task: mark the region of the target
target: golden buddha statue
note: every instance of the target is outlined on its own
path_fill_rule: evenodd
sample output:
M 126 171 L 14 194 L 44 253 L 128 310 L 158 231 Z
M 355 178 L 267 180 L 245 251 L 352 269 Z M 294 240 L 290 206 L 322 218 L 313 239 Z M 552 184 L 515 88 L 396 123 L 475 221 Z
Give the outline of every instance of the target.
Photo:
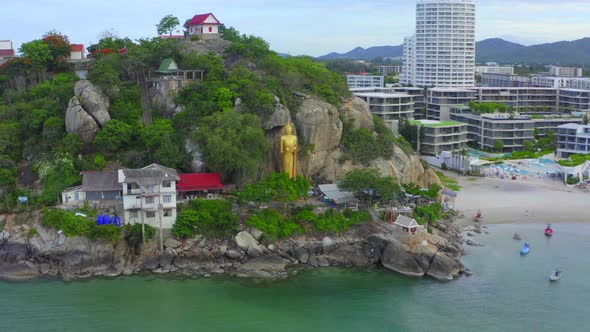
M 297 160 L 298 140 L 296 135 L 293 135 L 293 127 L 290 121 L 285 127 L 286 134 L 281 136 L 280 141 L 280 151 L 282 155 L 283 167 L 283 172 L 286 172 L 292 178 L 296 177 L 297 173 L 296 169 L 297 167 Z

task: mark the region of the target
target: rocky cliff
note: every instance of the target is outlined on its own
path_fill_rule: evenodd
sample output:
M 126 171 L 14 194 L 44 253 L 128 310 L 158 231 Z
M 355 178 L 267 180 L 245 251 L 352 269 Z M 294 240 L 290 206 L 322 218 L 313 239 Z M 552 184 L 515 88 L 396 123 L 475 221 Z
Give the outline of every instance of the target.
M 345 158 L 345 153 L 342 147 L 343 124 L 341 118 L 351 121 L 356 128 L 364 128 L 373 131 L 373 116 L 367 103 L 356 97 L 345 100 L 339 109 L 332 105 L 311 96 L 300 95 L 300 106 L 295 113 L 294 119 L 290 118 L 290 113 L 277 100 L 277 107 L 275 113 L 271 119 L 265 126 L 268 135 L 271 139 L 271 143 L 275 143 L 281 133 L 280 128 L 287 122 L 291 120 L 295 123 L 300 140 L 300 149 L 307 151 L 301 156 L 298 167 L 300 173 L 313 178 L 321 182 L 332 182 L 343 177 L 353 169 L 366 167 L 354 163 L 349 158 Z M 372 161 L 369 167 L 377 169 L 385 176 L 392 176 L 404 183 L 414 182 L 422 186 L 427 186 L 432 183 L 441 183 L 433 169 L 424 167 L 418 155 L 404 152 L 400 147 L 394 146 L 393 156 L 389 161 L 381 158 Z M 275 146 L 272 158 L 275 164 L 275 170 L 279 167 L 277 154 Z
M 163 254 L 159 252 L 157 239 L 142 245 L 140 252 L 136 254 L 123 238 L 117 242 L 93 241 L 80 237 L 66 237 L 63 233 L 37 225 L 10 225 L 0 236 L 0 280 L 21 281 L 44 277 L 61 278 L 67 280 L 99 276 L 114 277 L 122 274 L 127 275 L 141 272 L 172 273 L 193 276 L 227 275 L 236 277 L 269 279 L 284 278 L 298 271 L 319 267 L 353 267 L 367 269 L 382 267 L 409 276 L 427 276 L 443 281 L 451 280 L 463 272 L 463 267 L 459 260 L 462 250 L 458 233 L 451 224 L 441 226 L 444 232 L 436 230 L 437 236 L 425 233 L 412 237 L 385 230 L 380 222 L 370 222 L 337 237 L 295 238 L 275 243 L 264 241 L 264 234 L 254 229 L 242 230 L 231 240 L 208 240 L 200 236 L 181 242 L 169 236 L 165 237 Z M 30 233 L 32 228 L 37 230 L 36 234 Z

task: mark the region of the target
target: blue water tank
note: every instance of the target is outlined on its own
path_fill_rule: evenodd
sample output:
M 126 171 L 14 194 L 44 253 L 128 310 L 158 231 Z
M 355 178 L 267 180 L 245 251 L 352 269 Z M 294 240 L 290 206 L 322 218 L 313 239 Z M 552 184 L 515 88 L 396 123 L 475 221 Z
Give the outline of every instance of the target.
M 116 216 L 115 219 L 117 227 L 121 227 L 121 218 L 118 216 Z
M 101 225 L 101 222 L 102 220 L 100 215 L 98 215 L 97 218 L 97 225 Z

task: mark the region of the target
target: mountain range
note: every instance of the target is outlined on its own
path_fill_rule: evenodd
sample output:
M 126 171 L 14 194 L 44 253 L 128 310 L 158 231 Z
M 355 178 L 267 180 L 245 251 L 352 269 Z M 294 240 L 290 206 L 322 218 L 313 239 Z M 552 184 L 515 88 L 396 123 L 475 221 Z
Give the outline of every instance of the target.
M 516 43 L 510 42 L 500 38 L 484 39 L 476 43 L 476 60 L 478 63 L 489 62 L 495 62 L 511 64 L 550 64 L 573 65 L 581 65 L 590 64 L 590 37 L 572 41 L 564 41 L 527 46 Z M 398 46 L 379 46 L 367 48 L 358 47 L 346 53 L 331 53 L 318 57 L 319 60 L 348 59 L 371 60 L 371 59 L 387 57 L 398 58 L 402 56 L 403 49 L 403 45 Z

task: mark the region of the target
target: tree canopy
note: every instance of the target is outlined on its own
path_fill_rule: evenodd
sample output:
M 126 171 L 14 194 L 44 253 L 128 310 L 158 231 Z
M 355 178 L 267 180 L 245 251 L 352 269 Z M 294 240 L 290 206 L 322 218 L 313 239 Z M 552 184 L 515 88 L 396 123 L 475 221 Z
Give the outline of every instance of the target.
M 156 25 L 158 34 L 161 35 L 168 33 L 171 35 L 175 28 L 180 25 L 180 22 L 178 18 L 172 15 L 168 15 L 163 18 L 162 19 L 159 24 Z
M 340 184 L 340 188 L 353 192 L 362 202 L 369 203 L 381 202 L 383 203 L 390 202 L 399 197 L 401 190 L 400 186 L 393 177 L 388 176 L 384 177 L 380 175 L 379 170 L 368 168 L 366 169 L 357 169 L 353 170 L 346 175 Z

